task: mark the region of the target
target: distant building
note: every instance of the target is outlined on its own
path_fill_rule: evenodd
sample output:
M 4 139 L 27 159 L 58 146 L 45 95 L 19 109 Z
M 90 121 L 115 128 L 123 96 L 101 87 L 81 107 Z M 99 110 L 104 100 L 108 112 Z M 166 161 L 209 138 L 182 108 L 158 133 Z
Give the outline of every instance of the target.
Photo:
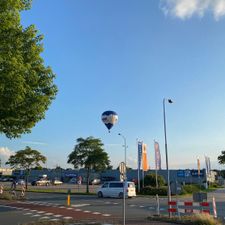
M 200 184 L 204 185 L 208 182 L 215 182 L 215 175 L 212 170 L 210 174 L 206 175 L 206 169 L 200 170 L 200 174 L 198 174 L 198 170 L 194 169 L 189 169 L 183 170 L 180 169 L 176 170 L 169 170 L 170 178 L 170 185 L 178 184 L 182 185 L 189 184 Z M 50 179 L 58 178 L 64 182 L 68 182 L 71 178 L 82 177 L 83 182 L 86 182 L 86 170 L 84 169 L 77 170 L 73 169 L 65 169 L 59 168 L 61 169 L 51 169 L 35 170 L 31 170 L 29 177 L 29 182 L 36 179 L 44 174 Z M 102 172 L 96 172 L 92 171 L 90 174 L 90 178 L 91 180 L 95 178 L 101 179 L 102 181 L 115 180 L 120 180 L 120 174 L 119 170 L 109 170 Z M 129 169 L 127 172 L 127 181 L 138 181 L 138 170 Z M 13 175 L 17 177 L 23 177 L 25 174 L 23 170 L 13 170 Z M 167 183 L 167 170 L 158 170 L 158 175 L 162 175 Z M 155 170 L 149 170 L 144 172 L 144 176 L 151 173 L 155 173 Z M 140 179 L 143 179 L 143 174 L 142 170 L 140 173 Z M 8 168 L 8 174 L 12 174 L 12 170 Z

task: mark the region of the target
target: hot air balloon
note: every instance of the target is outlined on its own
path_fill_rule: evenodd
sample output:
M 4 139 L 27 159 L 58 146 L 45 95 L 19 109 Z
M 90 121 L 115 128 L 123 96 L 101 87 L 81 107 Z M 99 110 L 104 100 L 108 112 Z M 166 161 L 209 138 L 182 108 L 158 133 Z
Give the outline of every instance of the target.
M 118 116 L 116 112 L 112 111 L 106 111 L 104 112 L 103 112 L 101 117 L 103 122 L 108 129 L 110 133 L 110 130 L 113 126 L 118 120 Z

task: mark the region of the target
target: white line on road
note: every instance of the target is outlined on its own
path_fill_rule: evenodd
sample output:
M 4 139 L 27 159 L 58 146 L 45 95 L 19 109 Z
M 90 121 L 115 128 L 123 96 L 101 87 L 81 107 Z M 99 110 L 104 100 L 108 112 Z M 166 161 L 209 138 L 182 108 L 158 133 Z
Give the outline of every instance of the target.
M 46 220 L 50 218 L 51 217 L 45 216 L 43 217 L 41 217 L 40 220 Z
M 32 213 L 24 213 L 26 214 L 22 214 L 25 215 L 32 215 Z
M 74 219 L 72 217 L 63 217 L 63 219 L 67 220 Z
M 62 215 L 53 215 L 53 216 L 59 218 L 57 217 L 62 217 Z
M 36 214 L 31 217 L 40 217 L 40 215 L 38 214 Z
M 109 214 L 102 214 L 102 216 L 108 217 L 112 215 Z
M 45 211 L 37 211 L 37 213 L 41 214 L 45 213 Z
M 47 213 L 44 215 L 48 216 L 53 215 L 53 213 Z
M 75 207 L 80 207 L 89 206 L 91 204 L 74 204 L 70 206 L 77 208 Z
M 98 215 L 102 213 L 99 212 L 94 212 L 91 214 Z

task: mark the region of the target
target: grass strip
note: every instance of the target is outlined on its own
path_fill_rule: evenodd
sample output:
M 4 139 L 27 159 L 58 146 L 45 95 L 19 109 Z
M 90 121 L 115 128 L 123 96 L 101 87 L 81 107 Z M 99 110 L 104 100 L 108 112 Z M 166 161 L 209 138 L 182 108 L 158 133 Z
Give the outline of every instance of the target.
M 197 225 L 222 225 L 222 223 L 220 220 L 216 219 L 213 218 L 213 216 L 206 214 L 195 214 L 197 215 L 185 216 L 177 217 L 173 217 L 169 218 L 168 216 L 154 216 L 148 217 L 148 220 L 151 221 L 158 221 L 172 223 L 186 225 L 194 224 Z

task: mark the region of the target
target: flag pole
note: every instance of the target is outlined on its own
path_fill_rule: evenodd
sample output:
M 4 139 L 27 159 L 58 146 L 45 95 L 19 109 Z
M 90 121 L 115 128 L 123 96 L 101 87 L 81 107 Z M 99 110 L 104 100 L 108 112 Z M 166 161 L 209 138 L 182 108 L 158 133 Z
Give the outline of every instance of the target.
M 138 192 L 140 192 L 140 173 L 139 160 L 139 143 L 138 138 L 136 139 L 137 145 L 137 150 L 138 148 L 137 154 L 138 152 L 138 157 L 136 158 L 138 158 L 137 162 L 138 172 Z
M 158 171 L 157 164 L 156 151 L 155 152 L 155 174 L 156 186 L 157 190 L 158 188 L 158 172 L 157 169 Z M 154 141 L 154 147 L 155 145 L 155 139 Z

